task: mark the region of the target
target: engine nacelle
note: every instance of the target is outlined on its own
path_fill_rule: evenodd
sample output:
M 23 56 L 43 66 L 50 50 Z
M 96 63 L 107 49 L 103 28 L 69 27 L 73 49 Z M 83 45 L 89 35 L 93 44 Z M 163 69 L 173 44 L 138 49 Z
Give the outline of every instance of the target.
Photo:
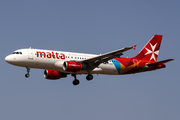
M 63 64 L 63 69 L 64 71 L 73 72 L 77 72 L 81 70 L 82 68 L 82 64 L 79 62 L 69 61 L 65 61 Z
M 54 70 L 51 70 L 47 69 L 49 70 L 44 70 L 44 77 L 47 79 L 54 80 L 59 79 L 65 77 L 66 77 L 68 76 L 64 73 L 62 73 L 58 71 Z

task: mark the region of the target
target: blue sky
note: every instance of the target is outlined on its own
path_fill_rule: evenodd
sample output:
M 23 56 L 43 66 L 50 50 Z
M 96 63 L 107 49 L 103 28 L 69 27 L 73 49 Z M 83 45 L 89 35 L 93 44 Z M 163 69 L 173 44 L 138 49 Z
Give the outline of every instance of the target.
M 166 120 L 179 120 L 180 116 L 180 94 L 179 67 L 179 63 L 180 14 L 180 3 L 178 0 L 168 1 L 159 0 L 143 1 L 121 1 L 115 0 L 111 1 L 103 0 L 70 0 L 66 1 L 50 0 L 31 0 L 27 1 L 15 0 L 5 0 L 0 2 L 0 38 L 1 60 L 0 101 L 0 119 L 5 120 L 26 120 L 39 119 L 48 120 L 50 119 L 57 120 L 61 119 L 66 120 L 78 120 L 82 119 L 89 120 L 121 120 L 157 120 L 161 119 Z M 72 86 L 73 77 L 69 76 L 67 78 L 56 81 L 50 81 L 43 78 L 43 70 L 31 69 L 29 78 L 24 78 L 27 69 L 10 65 L 4 61 L 4 57 L 16 50 L 22 48 L 37 48 L 97 54 L 109 52 L 118 49 L 128 46 L 137 45 L 136 50 L 131 50 L 124 53 L 124 57 L 132 57 L 136 55 L 154 34 L 162 34 L 163 38 L 159 55 L 158 60 L 174 58 L 175 60 L 167 64 L 166 69 L 132 75 L 113 76 L 101 75 L 94 75 L 94 79 L 90 82 L 86 80 L 85 75 L 77 76 L 81 83 L 77 86 Z

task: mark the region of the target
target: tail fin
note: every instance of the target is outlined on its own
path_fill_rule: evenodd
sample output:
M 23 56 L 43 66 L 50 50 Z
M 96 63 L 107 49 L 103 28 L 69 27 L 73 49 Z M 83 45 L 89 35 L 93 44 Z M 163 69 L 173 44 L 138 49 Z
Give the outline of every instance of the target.
M 157 59 L 159 52 L 160 47 L 162 38 L 164 36 L 160 35 L 154 35 L 149 41 L 138 54 L 138 55 L 133 58 L 134 59 L 142 60 L 150 63 L 153 63 L 157 61 Z

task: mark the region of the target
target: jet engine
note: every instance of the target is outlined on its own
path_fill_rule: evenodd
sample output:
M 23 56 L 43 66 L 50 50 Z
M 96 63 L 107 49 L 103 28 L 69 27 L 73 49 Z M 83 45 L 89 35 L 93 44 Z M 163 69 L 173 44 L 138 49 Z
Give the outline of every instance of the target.
M 73 72 L 77 72 L 81 70 L 82 68 L 82 64 L 79 62 L 69 61 L 65 61 L 63 64 L 63 69 L 64 71 Z
M 44 76 L 46 79 L 55 80 L 65 77 L 66 77 L 68 76 L 64 73 L 62 73 L 58 71 L 54 70 L 51 70 L 47 69 L 49 70 L 44 70 Z

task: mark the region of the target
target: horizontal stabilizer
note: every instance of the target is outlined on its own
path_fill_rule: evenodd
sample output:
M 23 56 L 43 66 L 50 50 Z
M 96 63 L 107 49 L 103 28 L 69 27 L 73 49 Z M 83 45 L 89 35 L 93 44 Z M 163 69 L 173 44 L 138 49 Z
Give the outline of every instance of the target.
M 153 63 L 147 64 L 148 67 L 151 67 L 163 64 L 164 63 L 170 62 L 171 61 L 175 59 L 168 59 L 166 60 L 165 60 Z

